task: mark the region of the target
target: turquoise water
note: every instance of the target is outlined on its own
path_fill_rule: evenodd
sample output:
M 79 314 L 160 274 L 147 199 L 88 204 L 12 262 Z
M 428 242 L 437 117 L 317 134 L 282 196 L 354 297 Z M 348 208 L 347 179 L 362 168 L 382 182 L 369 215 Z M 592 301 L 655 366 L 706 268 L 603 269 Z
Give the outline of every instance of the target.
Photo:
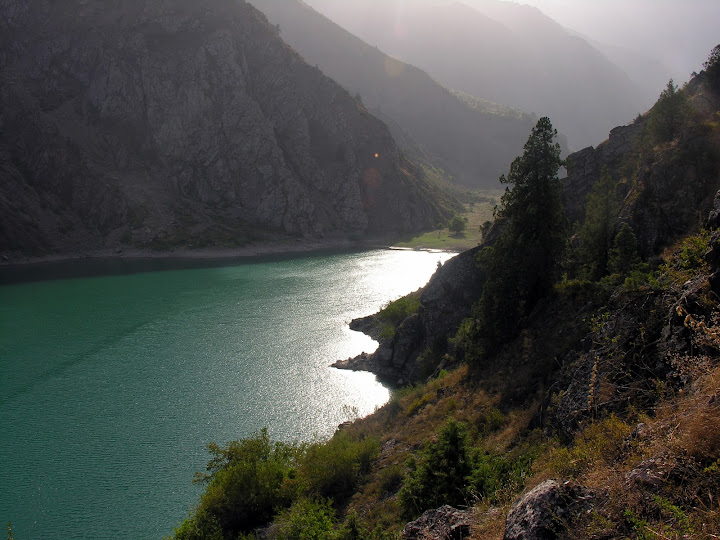
M 374 312 L 385 303 L 423 285 L 446 254 L 381 250 L 368 252 L 301 256 L 293 259 L 259 260 L 206 268 L 170 270 L 8 284 L 0 287 L 0 524 L 12 521 L 16 539 L 158 539 L 168 534 L 196 503 L 200 488 L 191 484 L 192 473 L 203 469 L 208 457 L 204 447 L 211 441 L 220 443 L 246 436 L 266 426 L 274 438 L 307 440 L 329 436 L 338 424 L 354 416 L 368 414 L 389 399 L 388 391 L 369 374 L 345 372 L 328 367 L 333 361 L 375 349 L 374 341 L 347 328 L 350 319 Z

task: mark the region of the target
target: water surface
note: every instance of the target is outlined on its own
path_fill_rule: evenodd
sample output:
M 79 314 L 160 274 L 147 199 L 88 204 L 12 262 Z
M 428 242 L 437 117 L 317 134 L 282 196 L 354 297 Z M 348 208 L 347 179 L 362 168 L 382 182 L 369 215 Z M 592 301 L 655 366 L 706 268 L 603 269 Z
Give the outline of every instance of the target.
M 224 266 L 144 272 L 148 268 L 125 266 L 123 274 L 5 284 L 0 292 L 0 523 L 13 522 L 16 539 L 124 539 L 163 538 L 182 519 L 197 500 L 199 488 L 190 483 L 193 473 L 205 467 L 207 442 L 224 442 L 246 436 L 266 426 L 274 438 L 307 440 L 329 436 L 340 423 L 357 414 L 366 415 L 388 400 L 388 392 L 371 374 L 346 372 L 329 368 L 330 362 L 375 349 L 372 340 L 346 327 L 352 318 L 372 313 L 388 301 L 422 286 L 447 254 L 378 250 L 360 253 L 322 254 L 228 263 Z

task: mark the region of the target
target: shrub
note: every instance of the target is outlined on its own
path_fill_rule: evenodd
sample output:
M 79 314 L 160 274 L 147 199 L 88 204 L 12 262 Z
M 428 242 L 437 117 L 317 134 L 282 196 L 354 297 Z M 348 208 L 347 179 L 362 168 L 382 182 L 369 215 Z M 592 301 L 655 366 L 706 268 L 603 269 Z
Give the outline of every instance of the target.
M 613 246 L 609 253 L 608 268 L 611 273 L 622 274 L 627 274 L 635 266 L 640 263 L 640 259 L 637 248 L 637 240 L 635 235 L 630 227 L 627 223 L 623 223 L 613 242 Z
M 420 298 L 415 295 L 409 295 L 391 302 L 379 311 L 377 315 L 378 319 L 385 323 L 390 324 L 394 327 L 398 326 L 408 317 L 417 311 L 420 306 Z
M 370 471 L 372 463 L 379 453 L 380 445 L 379 440 L 373 437 L 366 437 L 356 441 L 347 433 L 340 431 L 329 441 L 325 443 L 317 443 L 309 446 L 298 467 L 298 481 L 302 490 L 310 496 L 332 499 L 339 504 L 343 502 L 351 495 L 364 476 Z
M 234 537 L 272 520 L 275 508 L 286 506 L 291 501 L 284 487 L 285 481 L 294 474 L 296 460 L 301 450 L 297 445 L 271 442 L 265 428 L 260 433 L 241 441 L 235 441 L 222 448 L 215 444 L 207 446 L 213 456 L 208 465 L 209 474 L 202 475 L 196 479 L 208 483 L 206 490 L 202 496 L 194 516 L 185 521 L 175 532 L 176 539 L 189 540 L 204 538 L 221 538 L 228 535 Z
M 701 269 L 704 265 L 704 258 L 710 248 L 711 235 L 709 231 L 704 230 L 699 233 L 685 239 L 681 245 L 679 257 L 679 265 L 682 269 L 689 270 L 696 270 Z
M 467 228 L 468 219 L 459 215 L 455 214 L 448 223 L 448 227 L 449 231 L 457 235 L 463 232 Z
M 297 501 L 289 508 L 280 513 L 276 520 L 278 527 L 276 540 L 325 540 L 333 537 L 334 518 L 335 514 L 331 501 L 322 499 L 317 501 L 304 498 Z
M 387 494 L 394 494 L 401 486 L 404 479 L 403 468 L 399 465 L 391 465 L 380 470 L 379 475 L 379 482 L 382 493 Z
M 471 462 L 468 450 L 467 433 L 464 425 L 450 419 L 441 430 L 438 441 L 427 446 L 420 454 L 420 463 L 416 464 L 413 460 L 409 463 L 411 471 L 399 493 L 399 499 L 406 517 L 415 517 L 427 509 L 437 507 L 444 504 L 459 505 L 467 503 L 467 479 L 471 472 Z
M 630 426 L 614 415 L 601 421 L 593 423 L 579 433 L 570 447 L 564 447 L 554 450 L 548 458 L 552 469 L 558 476 L 569 477 L 576 477 L 598 463 L 603 463 L 611 464 L 619 454 L 622 444 L 631 431 Z

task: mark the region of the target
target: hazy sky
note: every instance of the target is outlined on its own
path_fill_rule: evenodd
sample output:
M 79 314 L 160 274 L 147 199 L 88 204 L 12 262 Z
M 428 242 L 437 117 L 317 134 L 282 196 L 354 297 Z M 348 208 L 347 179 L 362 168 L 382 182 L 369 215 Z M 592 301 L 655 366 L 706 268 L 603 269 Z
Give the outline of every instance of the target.
M 627 47 L 653 56 L 668 66 L 678 80 L 686 81 L 692 71 L 699 71 L 713 47 L 720 43 L 720 0 L 523 0 L 516 2 L 535 6 L 560 23 L 589 37 L 609 44 Z
M 720 43 L 720 0 L 507 0 L 523 4 L 533 5 L 564 26 L 579 33 L 585 37 L 607 44 L 627 48 L 650 57 L 667 68 L 666 73 L 680 83 L 688 80 L 692 71 L 700 71 L 712 48 Z M 462 1 L 468 4 L 482 4 L 485 0 L 398 0 L 407 9 L 416 4 Z M 322 11 L 321 5 L 329 0 L 304 0 Z M 362 0 L 333 0 L 340 5 L 344 3 L 356 3 Z

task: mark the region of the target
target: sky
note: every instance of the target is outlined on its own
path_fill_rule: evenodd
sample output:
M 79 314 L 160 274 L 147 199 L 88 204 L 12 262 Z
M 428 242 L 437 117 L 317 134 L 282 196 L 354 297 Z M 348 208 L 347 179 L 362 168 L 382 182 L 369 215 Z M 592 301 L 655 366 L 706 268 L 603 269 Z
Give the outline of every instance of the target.
M 628 48 L 658 59 L 671 70 L 672 75 L 679 81 L 685 82 L 693 71 L 700 71 L 712 48 L 720 43 L 720 0 L 523 0 L 516 2 L 535 6 L 561 24 L 592 39 L 612 45 Z

